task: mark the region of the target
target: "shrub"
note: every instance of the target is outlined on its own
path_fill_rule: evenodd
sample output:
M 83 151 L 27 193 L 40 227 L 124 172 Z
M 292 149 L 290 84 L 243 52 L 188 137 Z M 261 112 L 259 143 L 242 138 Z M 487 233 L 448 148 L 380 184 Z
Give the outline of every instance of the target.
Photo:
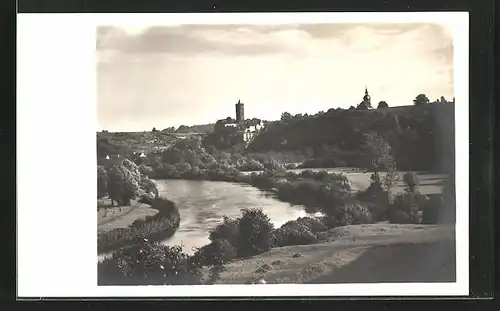
M 363 205 L 356 203 L 348 203 L 334 209 L 331 215 L 334 217 L 336 222 L 341 226 L 359 224 L 364 224 L 373 223 L 373 216 L 367 207 Z
M 400 215 L 399 211 L 408 214 L 409 219 L 407 223 L 422 223 L 422 212 L 428 200 L 427 196 L 424 195 L 418 192 L 409 192 L 411 193 L 399 194 L 394 198 L 392 205 L 391 203 L 388 210 L 388 221 L 395 223 L 400 219 L 394 215 Z
M 318 218 L 306 217 L 301 217 L 296 220 L 289 221 L 285 223 L 282 227 L 283 228 L 289 226 L 291 227 L 299 225 L 306 227 L 307 229 L 313 233 L 318 233 L 316 232 L 324 231 L 328 229 Z
M 405 191 L 408 192 L 414 192 L 419 183 L 419 180 L 417 174 L 414 172 L 408 172 L 404 174 L 403 179 L 403 180 L 405 184 Z
M 306 226 L 299 224 L 292 225 L 285 225 L 280 228 L 273 231 L 273 245 L 279 247 L 291 245 L 306 245 L 315 243 L 317 240 L 316 235 L 311 232 Z
M 237 168 L 241 171 L 259 171 L 264 169 L 264 165 L 256 160 L 252 159 L 249 159 Z
M 155 242 L 145 242 L 125 249 L 121 249 L 117 252 L 113 253 L 112 258 L 106 259 L 98 266 L 100 281 L 106 284 L 113 284 L 122 285 L 126 284 L 147 285 L 190 284 L 197 284 L 201 283 L 201 275 L 199 270 L 189 265 L 187 254 L 183 253 L 180 246 L 171 247 Z
M 209 266 L 211 268 L 208 282 L 213 284 L 219 277 L 221 272 L 225 270 L 223 265 L 232 259 L 236 258 L 237 254 L 236 249 L 227 240 L 223 239 L 217 239 L 209 244 L 202 247 L 197 250 L 193 256 L 189 258 L 190 265 L 197 268 Z
M 439 223 L 439 215 L 443 208 L 442 196 L 440 195 L 431 195 L 427 203 L 424 207 L 423 210 L 422 219 L 422 223 L 427 224 L 434 224 Z
M 371 176 L 372 181 L 369 187 L 364 191 L 358 192 L 357 197 L 360 201 L 365 202 L 370 202 L 367 205 L 374 218 L 374 220 L 379 221 L 384 221 L 387 217 L 387 211 L 389 204 L 389 193 L 380 180 L 380 176 L 377 172 L 373 172 Z
M 159 211 L 155 216 L 146 216 L 144 221 L 139 220 L 133 222 L 129 228 L 118 228 L 98 234 L 98 251 L 101 252 L 107 251 L 122 246 L 132 244 L 136 241 L 136 237 L 139 236 L 149 237 L 154 235 L 158 236 L 167 237 L 171 236 L 178 229 L 180 222 L 180 214 L 174 203 L 165 199 L 158 198 L 151 201 L 151 207 Z
M 410 220 L 410 216 L 408 212 L 403 211 L 399 210 L 392 210 L 388 215 L 388 219 L 390 223 L 404 224 L 408 224 L 412 223 Z
M 256 208 L 252 209 L 244 209 L 240 219 L 238 228 L 239 230 L 238 242 L 237 244 L 239 257 L 243 257 L 255 255 L 269 250 L 271 246 L 271 238 L 270 234 L 274 227 L 268 216 L 264 214 L 260 208 Z
M 269 159 L 263 162 L 263 164 L 265 169 L 275 172 L 278 171 L 284 171 L 285 169 L 283 165 L 276 160 L 274 159 Z
M 97 166 L 97 198 L 103 198 L 107 193 L 107 173 L 103 166 Z
M 288 170 L 294 169 L 298 168 L 298 165 L 295 163 L 288 163 L 283 166 Z
M 444 184 L 442 196 L 442 205 L 441 212 L 439 217 L 441 223 L 446 223 L 451 224 L 455 223 L 456 219 L 456 198 L 455 181 L 455 177 L 453 173 Z
M 222 239 L 226 240 L 234 246 L 237 247 L 239 232 L 239 219 L 231 219 L 226 216 L 223 217 L 223 222 L 210 231 L 209 238 L 213 242 L 217 240 L 222 240 Z

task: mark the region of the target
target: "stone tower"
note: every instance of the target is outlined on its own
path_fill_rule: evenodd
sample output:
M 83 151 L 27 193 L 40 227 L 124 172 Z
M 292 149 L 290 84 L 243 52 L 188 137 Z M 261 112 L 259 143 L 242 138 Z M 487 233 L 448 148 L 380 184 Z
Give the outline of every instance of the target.
M 239 123 L 243 121 L 244 121 L 244 105 L 239 99 L 238 102 L 235 106 L 236 106 L 236 122 Z

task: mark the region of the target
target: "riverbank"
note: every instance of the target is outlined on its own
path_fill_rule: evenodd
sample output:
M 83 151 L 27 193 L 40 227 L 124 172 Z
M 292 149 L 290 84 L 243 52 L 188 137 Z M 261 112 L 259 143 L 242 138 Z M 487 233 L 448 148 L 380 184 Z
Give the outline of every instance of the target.
M 145 216 L 144 219 L 140 218 L 136 218 L 128 227 L 119 227 L 106 231 L 98 232 L 98 254 L 116 250 L 122 247 L 129 246 L 137 243 L 138 236 L 139 237 L 155 240 L 161 240 L 172 236 L 179 227 L 180 223 L 180 214 L 174 203 L 168 199 L 158 198 L 151 201 L 150 207 L 158 212 L 151 216 Z
M 141 203 L 136 200 L 131 200 L 131 204 L 127 206 L 119 206 L 107 207 L 99 208 L 98 213 L 97 220 L 98 232 L 100 233 L 115 229 L 116 228 L 126 228 L 130 226 L 135 220 L 140 219 L 144 219 L 148 216 L 153 216 L 157 214 L 159 210 L 151 208 L 151 206 L 147 204 Z
M 316 244 L 290 246 L 274 248 L 267 252 L 245 259 L 239 259 L 225 264 L 226 270 L 220 274 L 217 284 L 244 284 L 262 278 L 268 283 L 382 282 L 396 281 L 407 282 L 425 281 L 430 282 L 447 281 L 452 283 L 455 279 L 455 237 L 454 226 L 440 225 L 401 225 L 380 223 L 376 224 L 344 226 L 331 229 L 323 237 L 323 241 Z M 443 264 L 452 265 L 445 269 L 440 269 Z M 356 266 L 367 266 L 358 272 Z M 440 273 L 434 275 L 435 270 Z

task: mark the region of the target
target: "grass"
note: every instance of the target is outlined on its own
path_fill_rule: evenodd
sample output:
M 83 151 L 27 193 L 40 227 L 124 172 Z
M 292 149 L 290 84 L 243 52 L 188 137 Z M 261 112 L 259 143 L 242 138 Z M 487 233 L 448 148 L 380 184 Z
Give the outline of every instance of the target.
M 145 217 L 144 221 L 140 222 L 133 222 L 129 227 L 119 227 L 115 224 L 125 224 L 125 221 L 115 221 L 114 229 L 97 231 L 98 245 L 98 252 L 99 254 L 137 243 L 138 236 L 144 237 L 151 240 L 160 240 L 172 236 L 178 228 L 180 223 L 180 217 L 179 212 L 174 203 L 166 199 L 158 198 L 152 201 L 151 209 L 158 211 L 153 216 Z M 130 221 L 134 217 L 129 217 Z M 133 212 L 129 212 L 128 216 Z M 133 211 L 140 209 L 136 208 Z
M 222 273 L 218 283 L 223 284 L 243 284 L 253 281 L 259 277 L 263 277 L 267 283 L 306 283 L 330 274 L 335 270 L 346 267 L 351 263 L 362 258 L 373 247 L 407 244 L 411 244 L 416 248 L 429 244 L 454 241 L 454 226 L 414 225 L 400 225 L 380 223 L 378 224 L 345 226 L 328 230 L 325 242 L 309 245 L 290 246 L 274 248 L 267 252 L 250 258 L 233 261 L 226 265 L 226 271 Z M 408 261 L 407 265 L 414 269 L 426 263 L 415 262 L 413 258 L 396 258 L 400 261 Z M 393 264 L 373 258 L 380 270 Z
M 317 172 L 319 171 L 326 170 L 332 173 L 341 173 L 348 178 L 352 191 L 354 192 L 367 189 L 370 185 L 371 181 L 370 179 L 371 173 L 366 173 L 359 169 L 352 169 L 348 168 L 342 169 L 295 169 L 290 171 L 297 172 L 308 170 Z M 448 176 L 445 174 L 438 174 L 423 172 L 417 174 L 420 181 L 419 191 L 424 194 L 437 194 L 442 193 L 443 183 Z M 398 178 L 392 189 L 392 194 L 403 193 L 404 189 L 403 175 L 407 172 L 398 172 Z M 242 175 L 250 175 L 252 172 L 242 172 Z M 381 177 L 385 175 L 382 172 Z
M 121 212 L 119 207 L 108 207 L 106 212 L 104 208 L 99 209 L 97 217 L 98 228 L 98 232 L 103 232 L 111 230 L 117 228 L 128 228 L 135 220 L 140 219 L 145 219 L 146 216 L 152 216 L 157 214 L 158 210 L 152 208 L 148 205 L 139 203 L 135 200 L 133 200 L 130 206 L 121 206 Z M 107 204 L 107 202 L 103 200 L 100 201 L 104 204 Z

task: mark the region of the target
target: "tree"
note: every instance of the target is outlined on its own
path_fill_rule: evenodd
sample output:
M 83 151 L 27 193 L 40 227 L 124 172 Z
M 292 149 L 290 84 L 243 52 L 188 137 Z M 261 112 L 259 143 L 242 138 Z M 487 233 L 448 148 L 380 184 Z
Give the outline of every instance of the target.
M 292 115 L 291 114 L 287 112 L 283 112 L 281 115 L 281 120 L 283 121 L 287 121 L 292 119 Z
M 366 161 L 367 168 L 369 171 L 376 172 L 382 169 L 387 170 L 385 169 L 390 168 L 395 165 L 393 157 L 391 153 L 391 147 L 388 143 L 382 136 L 375 132 L 369 132 L 364 134 L 365 141 L 364 148 L 364 153 Z
M 379 109 L 383 108 L 387 108 L 389 107 L 387 103 L 384 101 L 380 101 L 378 104 L 377 108 Z
M 105 197 L 107 193 L 107 177 L 108 179 L 107 173 L 103 166 L 97 166 L 97 198 L 99 199 Z
M 152 129 L 152 132 L 157 132 L 157 130 L 154 126 Z
M 108 192 L 113 204 L 114 200 L 118 202 L 119 206 L 129 205 L 132 198 L 134 198 L 139 189 L 140 189 L 141 177 L 139 170 L 136 164 L 127 159 L 122 162 L 122 163 L 114 165 L 111 168 L 108 172 Z
M 274 227 L 266 213 L 265 215 L 260 208 L 254 208 L 252 209 L 244 209 L 242 212 L 242 216 L 239 221 L 238 230 L 239 233 L 238 238 L 239 241 L 238 246 L 238 254 L 241 257 L 251 256 L 257 254 L 267 251 L 271 248 L 272 241 L 271 240 L 271 232 L 273 231 Z
M 349 110 L 355 110 L 355 107 L 351 105 L 349 108 Z
M 424 94 L 419 94 L 413 101 L 416 106 L 420 105 L 429 104 L 430 102 L 429 98 Z

